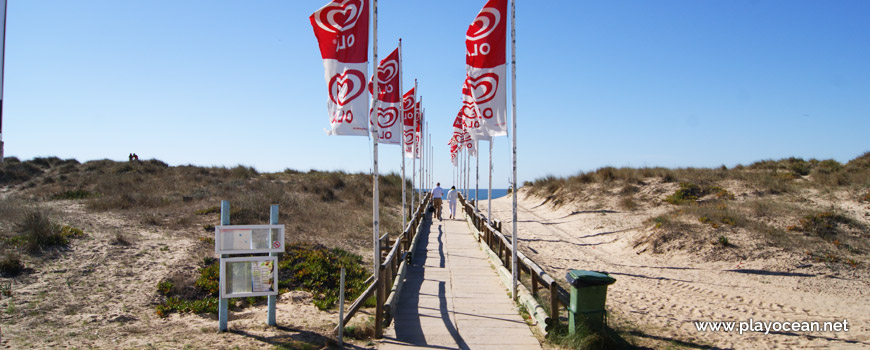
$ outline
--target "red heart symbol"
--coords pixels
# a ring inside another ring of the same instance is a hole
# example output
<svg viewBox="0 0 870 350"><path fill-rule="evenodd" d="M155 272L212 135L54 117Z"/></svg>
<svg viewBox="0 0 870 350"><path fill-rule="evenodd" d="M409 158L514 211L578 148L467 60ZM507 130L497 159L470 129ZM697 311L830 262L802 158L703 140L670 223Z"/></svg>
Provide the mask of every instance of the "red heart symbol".
<svg viewBox="0 0 870 350"><path fill-rule="evenodd" d="M342 32L352 28L355 26L362 13L364 6L363 0L346 0L340 3L334 1L319 10L319 14L315 19L318 26L326 31L334 33Z"/></svg>
<svg viewBox="0 0 870 350"><path fill-rule="evenodd" d="M404 140L404 144L409 146L413 144L414 142L414 138L415 134L414 130L410 129L407 129L403 131Z"/></svg>
<svg viewBox="0 0 870 350"><path fill-rule="evenodd" d="M469 91L474 98L477 104L483 104L493 99L498 88L499 78L497 74L489 72L476 77L468 75L466 81Z"/></svg>
<svg viewBox="0 0 870 350"><path fill-rule="evenodd" d="M329 92L331 101L341 106L343 106L357 97L362 93L365 80L365 75L361 72L357 70L348 70L341 74L337 74L332 77L329 82Z"/></svg>
<svg viewBox="0 0 870 350"><path fill-rule="evenodd" d="M473 102L464 101L463 104L461 113L465 119L474 119L478 118L477 108Z"/></svg>
<svg viewBox="0 0 870 350"><path fill-rule="evenodd" d="M398 62L395 60L390 60L382 63L381 67L378 68L378 77L379 83L384 85L388 84L397 76L398 70Z"/></svg>
<svg viewBox="0 0 870 350"><path fill-rule="evenodd" d="M394 125L398 119L399 112L397 108L393 107L383 108L379 107L377 115L378 119L378 124L380 128L388 128Z"/></svg>

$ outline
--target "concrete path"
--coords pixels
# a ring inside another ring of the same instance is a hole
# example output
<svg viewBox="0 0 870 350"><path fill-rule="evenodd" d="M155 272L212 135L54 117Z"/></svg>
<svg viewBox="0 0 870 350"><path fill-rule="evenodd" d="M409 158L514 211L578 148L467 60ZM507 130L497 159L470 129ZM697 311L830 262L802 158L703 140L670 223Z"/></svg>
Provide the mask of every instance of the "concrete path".
<svg viewBox="0 0 870 350"><path fill-rule="evenodd" d="M541 346L519 314L516 306L510 299L509 291L505 289L472 235L464 219L439 221L435 218L428 230L423 230L412 264L409 268L392 325L387 329L379 346L379 350L410 349L541 349Z"/></svg>

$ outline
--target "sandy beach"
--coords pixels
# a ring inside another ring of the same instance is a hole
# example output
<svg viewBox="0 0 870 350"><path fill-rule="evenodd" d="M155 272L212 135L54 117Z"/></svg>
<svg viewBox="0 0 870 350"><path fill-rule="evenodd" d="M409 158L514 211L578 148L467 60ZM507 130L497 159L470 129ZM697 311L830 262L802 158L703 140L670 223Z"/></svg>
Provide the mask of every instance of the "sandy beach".
<svg viewBox="0 0 870 350"><path fill-rule="evenodd" d="M870 348L870 277L861 272L832 272L818 264L808 264L793 255L772 253L765 259L721 261L704 261L686 253L648 254L633 245L634 240L648 232L643 222L651 211L587 210L575 202L555 209L542 198L529 196L522 189L519 194L518 229L521 250L558 280L563 280L568 269L583 269L609 272L618 281L608 289L607 307L614 322L639 329L638 338L652 338L692 347L754 349L785 348ZM775 322L848 321L849 332L750 332L744 333L699 331L694 322L713 321L750 321ZM510 232L511 200L509 196L493 200L493 217L503 221L505 232Z"/></svg>

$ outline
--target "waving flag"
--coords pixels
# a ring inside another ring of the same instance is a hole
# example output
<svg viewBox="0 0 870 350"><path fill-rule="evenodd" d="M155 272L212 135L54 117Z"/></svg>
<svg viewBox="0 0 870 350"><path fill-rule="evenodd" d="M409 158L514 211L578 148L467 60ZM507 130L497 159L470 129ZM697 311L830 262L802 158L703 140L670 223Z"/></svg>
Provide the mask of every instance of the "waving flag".
<svg viewBox="0 0 870 350"><path fill-rule="evenodd" d="M484 121L480 116L478 109L479 109L471 93L471 89L467 79L463 82L462 89L462 109L459 111L463 121L463 126L470 135L471 138L475 140L491 140L491 136L486 131L483 126Z"/></svg>
<svg viewBox="0 0 870 350"><path fill-rule="evenodd" d="M463 112L461 108L454 120L453 127L453 134L450 143L455 143L458 147L466 149L469 151L470 155L477 156L476 143L471 136L463 121L464 117Z"/></svg>
<svg viewBox="0 0 870 350"><path fill-rule="evenodd" d="M416 126L418 125L416 119L416 88L412 88L403 95L403 132L404 152L406 158L414 158L416 141Z"/></svg>
<svg viewBox="0 0 870 350"><path fill-rule="evenodd" d="M422 135L422 125L423 121L422 112L421 101L417 101L415 109L415 121L416 125L415 134L415 144L414 148L415 152L415 158L421 159L422 151L421 139Z"/></svg>
<svg viewBox="0 0 870 350"><path fill-rule="evenodd" d="M372 111L372 117L370 122L373 126L374 120L377 120L379 129L379 142L389 144L394 144L398 145L402 143L403 134L402 123L400 123L403 113L403 106L399 89L400 65L399 52L398 48L380 62L377 75L379 95L376 116L374 111ZM373 89L373 84L369 83L369 90L371 94Z"/></svg>
<svg viewBox="0 0 870 350"><path fill-rule="evenodd" d="M326 131L330 135L349 135L368 136L369 128L367 127L369 107L368 99L363 95L367 81L369 13L366 0L334 0L310 15L310 21L319 44L324 67L329 97L327 104L331 129Z"/></svg>
<svg viewBox="0 0 870 350"><path fill-rule="evenodd" d="M475 104L469 107L474 109L480 125L469 130L472 134L483 136L502 136L507 135L506 100L506 33L508 16L507 5L507 0L488 0L469 27L466 34L466 65L467 75L465 83L468 94Z"/></svg>

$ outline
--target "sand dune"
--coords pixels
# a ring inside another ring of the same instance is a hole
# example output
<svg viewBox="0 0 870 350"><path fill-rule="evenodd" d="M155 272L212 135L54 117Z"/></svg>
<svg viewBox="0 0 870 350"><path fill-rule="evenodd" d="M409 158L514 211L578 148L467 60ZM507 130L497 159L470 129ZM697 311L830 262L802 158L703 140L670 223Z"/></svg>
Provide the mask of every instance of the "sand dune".
<svg viewBox="0 0 870 350"><path fill-rule="evenodd" d="M556 209L544 203L544 199L525 195L521 190L518 213L520 249L558 279L563 279L568 269L584 269L610 272L618 281L609 288L607 306L616 322L638 330L636 340L641 344L645 339L718 348L758 349L779 348L869 348L870 343L870 277L865 273L845 273L833 272L817 264L808 264L793 255L773 253L766 259L705 262L689 253L677 251L666 254L643 254L631 243L638 237L647 233L642 222L651 212L625 212L618 210L585 210L579 205L566 205ZM849 332L779 332L774 333L701 332L696 329L695 321L750 321L848 321ZM493 217L505 222L505 232L510 232L511 201L509 196L493 200Z"/></svg>

